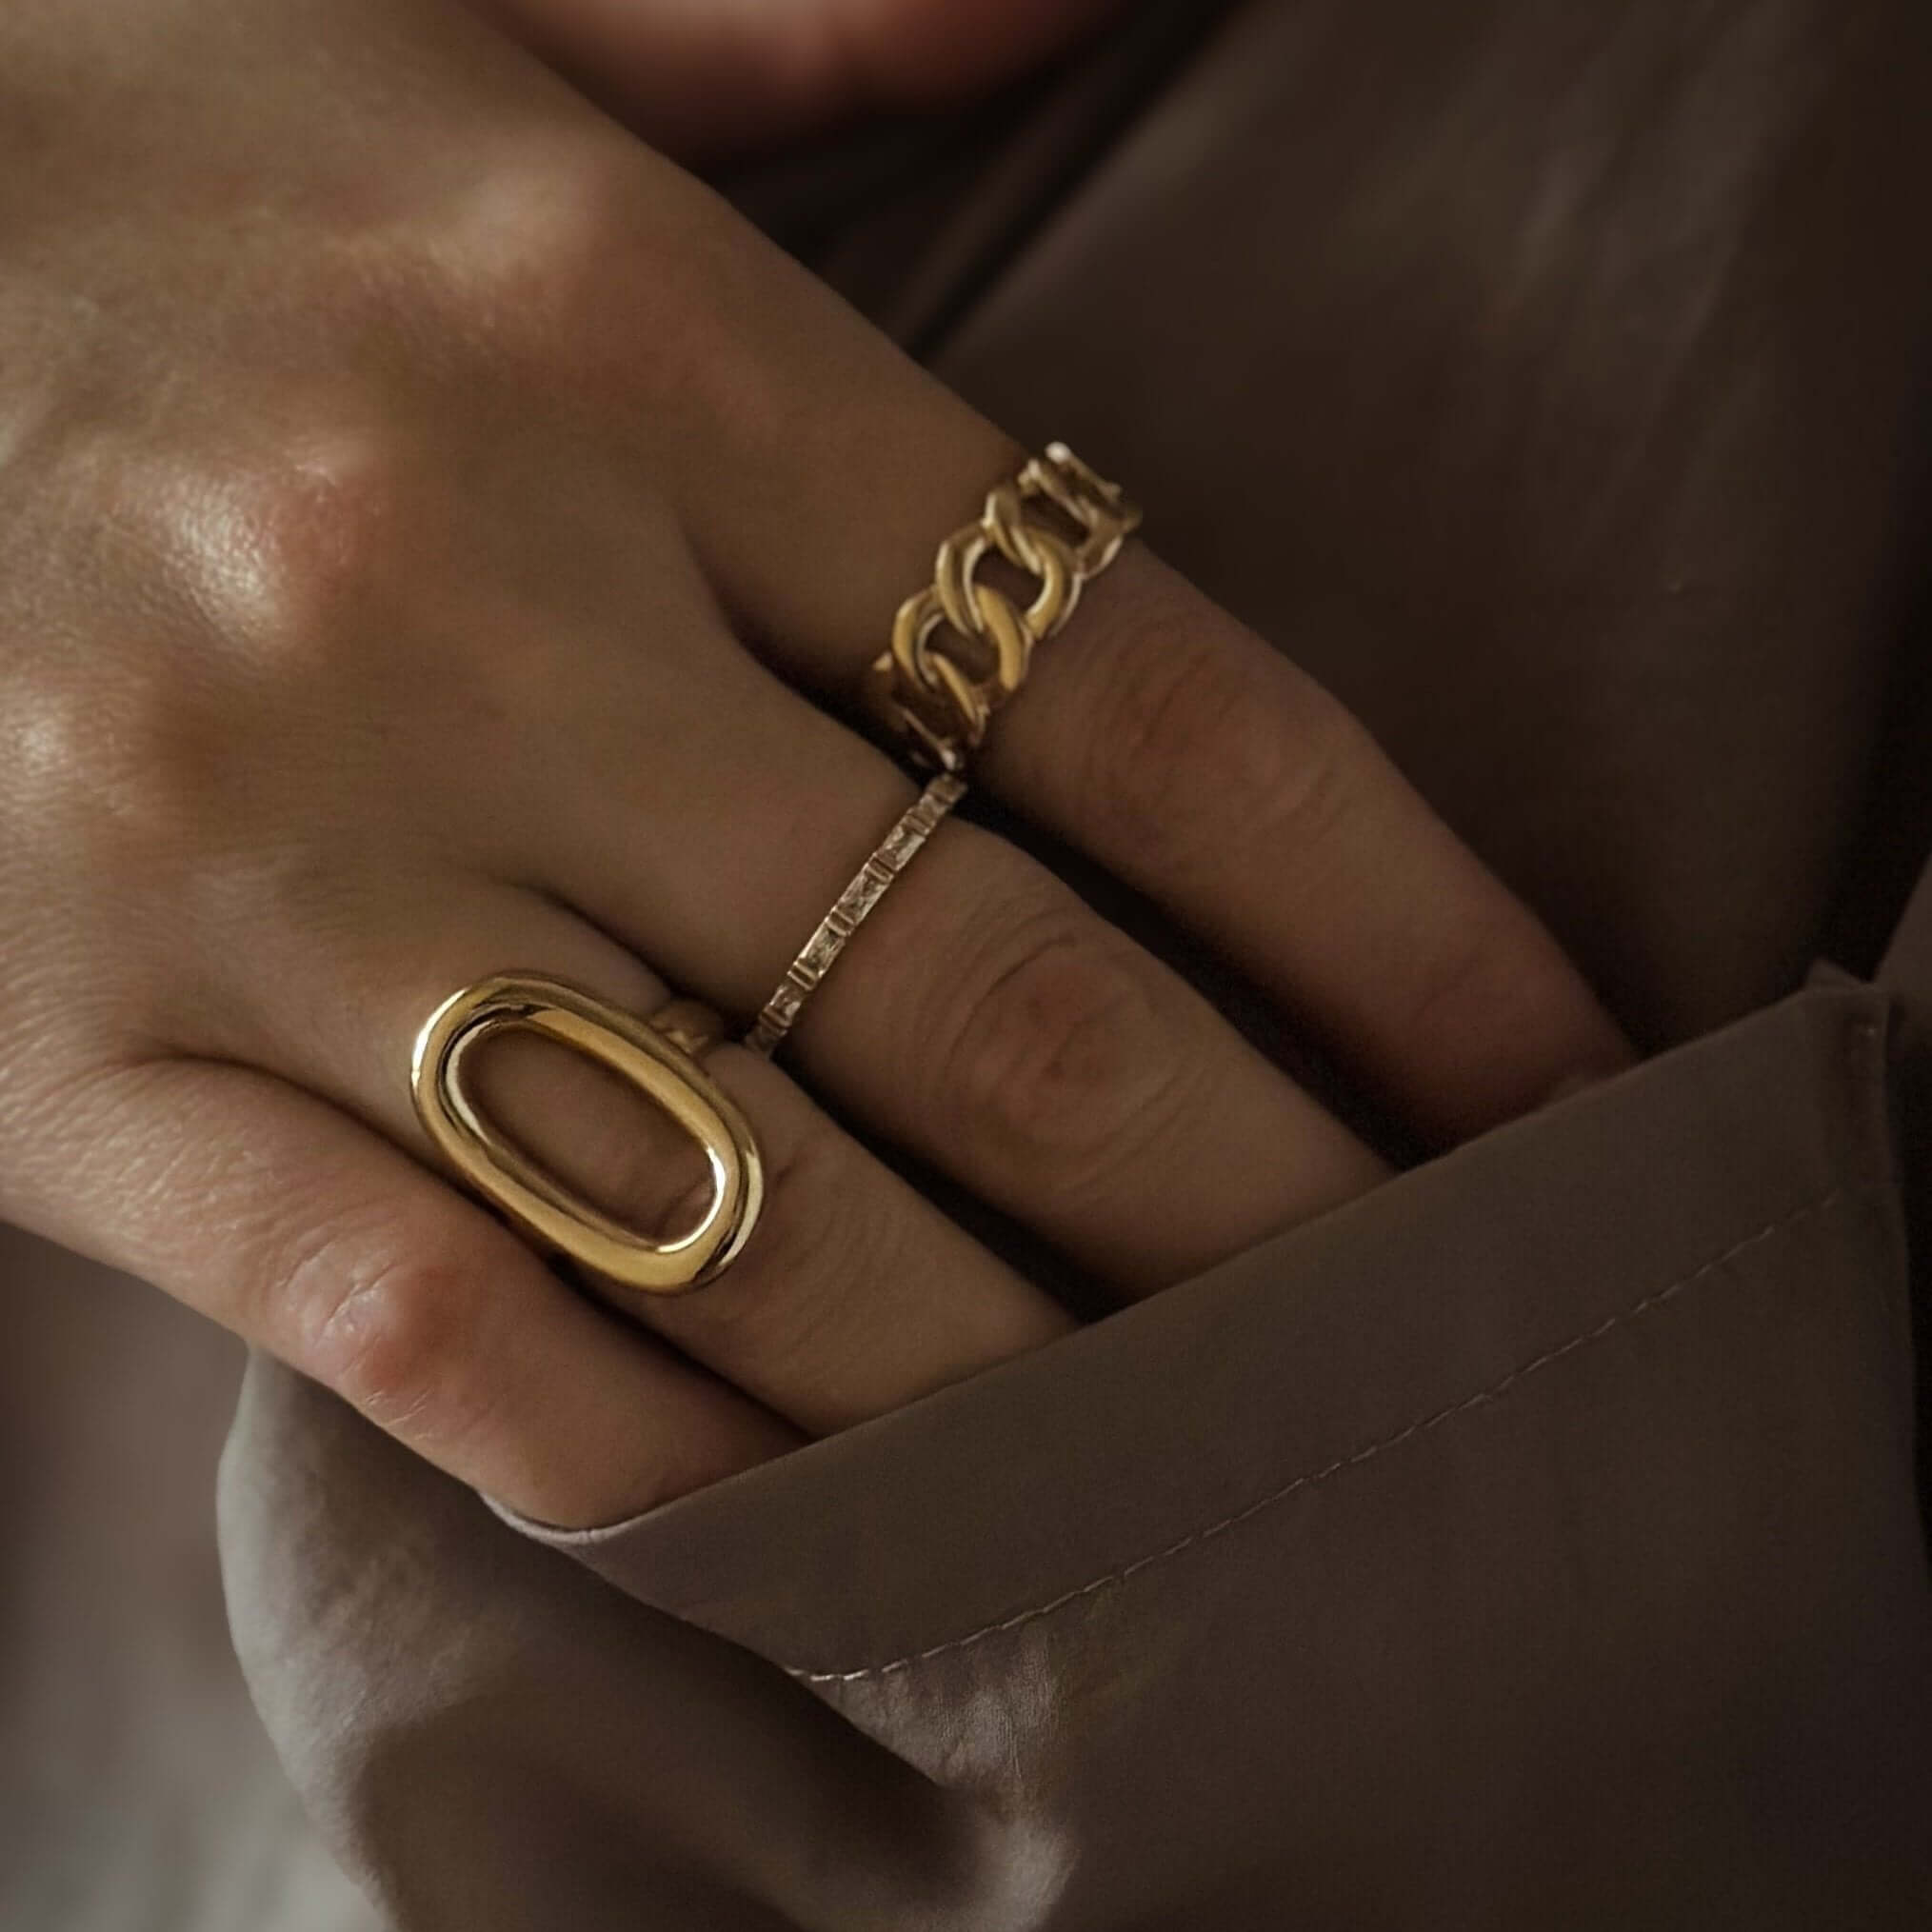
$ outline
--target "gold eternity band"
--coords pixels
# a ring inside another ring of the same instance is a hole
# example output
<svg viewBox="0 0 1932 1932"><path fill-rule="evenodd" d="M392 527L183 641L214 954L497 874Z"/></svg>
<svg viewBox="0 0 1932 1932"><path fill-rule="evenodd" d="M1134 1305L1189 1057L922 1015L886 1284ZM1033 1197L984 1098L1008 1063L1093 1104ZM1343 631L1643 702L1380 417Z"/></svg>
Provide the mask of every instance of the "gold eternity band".
<svg viewBox="0 0 1932 1932"><path fill-rule="evenodd" d="M853 877L790 966L743 1043L755 1052L771 1059L789 1032L804 1006L856 931L968 788L963 780L947 772L933 779Z"/></svg>
<svg viewBox="0 0 1932 1932"><path fill-rule="evenodd" d="M1033 648L1062 628L1072 615L1085 584L1107 568L1142 518L1120 487L1099 476L1059 441L988 493L980 520L948 535L939 548L933 583L906 600L897 613L890 645L867 672L866 695L882 723L905 743L917 763L950 773L960 773L983 742L992 712L1019 690L1027 673ZM1038 582L1030 601L1023 606L981 572L995 558Z"/></svg>

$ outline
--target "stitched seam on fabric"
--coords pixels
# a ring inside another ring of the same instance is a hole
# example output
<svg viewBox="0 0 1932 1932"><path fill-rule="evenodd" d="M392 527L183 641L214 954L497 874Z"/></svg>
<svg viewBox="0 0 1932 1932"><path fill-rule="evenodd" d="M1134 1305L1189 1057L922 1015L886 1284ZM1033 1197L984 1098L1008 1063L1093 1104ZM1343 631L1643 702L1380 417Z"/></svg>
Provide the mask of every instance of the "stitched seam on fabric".
<svg viewBox="0 0 1932 1932"><path fill-rule="evenodd" d="M1883 1195L1893 1184L1888 1178L1855 1185L1842 1185L1740 1240L1700 1266L1575 1336L1538 1354L1483 1388L1277 1487L1234 1512L1046 1602L922 1650L878 1664L838 1671L785 1665L787 1675L807 1683L849 1683L894 1674L1048 1617L1205 1544L1270 1509L1349 1470L1364 1465L1458 1418L1496 1404L1532 1377L1675 1301L1751 1251L1849 1201Z"/></svg>

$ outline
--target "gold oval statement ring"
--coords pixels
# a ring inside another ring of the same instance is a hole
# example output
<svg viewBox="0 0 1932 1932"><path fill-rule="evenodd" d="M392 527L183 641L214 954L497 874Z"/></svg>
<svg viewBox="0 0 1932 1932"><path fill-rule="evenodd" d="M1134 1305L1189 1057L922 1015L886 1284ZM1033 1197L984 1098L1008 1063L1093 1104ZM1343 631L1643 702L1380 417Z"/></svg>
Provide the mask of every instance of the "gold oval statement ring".
<svg viewBox="0 0 1932 1932"><path fill-rule="evenodd" d="M757 1222L765 1194L762 1157L749 1123L695 1057L724 1034L720 1018L695 1002L675 1001L647 1021L567 984L544 978L498 976L459 991L433 1013L416 1041L411 1085L417 1112L432 1140L470 1185L529 1235L606 1281L653 1295L695 1288L716 1278L742 1251ZM468 1057L490 1036L514 1029L543 1036L604 1066L663 1109L700 1146L710 1173L710 1197L696 1226L667 1241L655 1241L620 1223L567 1188L485 1117L464 1075Z"/></svg>
<svg viewBox="0 0 1932 1932"><path fill-rule="evenodd" d="M1034 647L1060 630L1073 614L1085 584L1107 569L1141 521L1141 512L1118 486L1101 477L1058 441L988 494L980 520L950 534L939 548L934 581L905 601L896 615L891 643L867 672L866 696L885 726L905 743L917 762L947 773L961 773L982 743L992 712L1022 687ZM1029 602L1022 604L981 573L995 558L1037 582Z"/></svg>
<svg viewBox="0 0 1932 1932"><path fill-rule="evenodd" d="M934 778L849 882L791 965L743 1044L767 1058L773 1057L811 995L859 927L967 789L965 781L948 773Z"/></svg>

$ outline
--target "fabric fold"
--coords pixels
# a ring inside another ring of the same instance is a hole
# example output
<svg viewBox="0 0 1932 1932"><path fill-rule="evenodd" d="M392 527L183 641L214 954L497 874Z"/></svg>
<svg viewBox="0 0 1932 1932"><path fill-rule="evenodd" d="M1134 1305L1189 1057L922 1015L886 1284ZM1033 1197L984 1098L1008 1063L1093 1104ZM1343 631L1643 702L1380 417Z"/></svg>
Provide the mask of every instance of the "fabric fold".
<svg viewBox="0 0 1932 1932"><path fill-rule="evenodd" d="M1911 1483L1911 1361L1885 1083L1888 1000L1869 989L1819 987L1419 1169L1356 1205L1041 1352L615 1529L540 1547L316 1391L258 1362L226 1467L225 1535L238 1646L297 1777L404 1927L441 1925L459 1855L494 1874L468 1926L635 1924L641 1886L672 1924L1109 1928L1330 1924L1907 1926L1932 1910L1932 1610Z"/></svg>

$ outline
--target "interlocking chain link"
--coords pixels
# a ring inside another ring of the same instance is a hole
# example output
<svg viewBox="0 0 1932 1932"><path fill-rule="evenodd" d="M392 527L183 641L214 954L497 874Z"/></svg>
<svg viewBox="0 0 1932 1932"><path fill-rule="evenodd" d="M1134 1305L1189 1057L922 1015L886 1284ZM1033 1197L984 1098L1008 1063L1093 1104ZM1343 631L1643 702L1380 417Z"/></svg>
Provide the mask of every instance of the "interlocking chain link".
<svg viewBox="0 0 1932 1932"><path fill-rule="evenodd" d="M940 546L933 583L907 599L897 611L890 647L869 667L866 693L882 721L907 743L916 761L948 773L960 773L983 741L991 716L1025 682L1034 647L1056 633L1071 618L1085 584L1109 567L1142 516L1119 487L1099 476L1058 441L1028 462L1016 478L990 490L980 521L957 530ZM980 572L995 556L1038 581L1031 601L1023 606ZM1078 535L1063 534L1036 513L1043 502L1061 513Z"/></svg>

